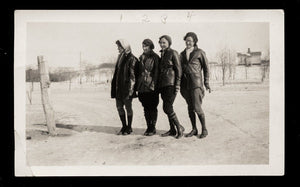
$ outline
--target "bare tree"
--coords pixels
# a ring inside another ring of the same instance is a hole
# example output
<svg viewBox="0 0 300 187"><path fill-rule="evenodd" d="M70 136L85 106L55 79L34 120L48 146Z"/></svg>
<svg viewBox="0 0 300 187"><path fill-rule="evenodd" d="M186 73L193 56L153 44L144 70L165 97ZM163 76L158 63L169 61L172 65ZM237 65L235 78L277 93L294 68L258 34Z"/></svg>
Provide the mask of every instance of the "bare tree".
<svg viewBox="0 0 300 187"><path fill-rule="evenodd" d="M26 91L28 98L28 99L31 105L32 103L32 98L33 86L31 85L29 90Z"/></svg>
<svg viewBox="0 0 300 187"><path fill-rule="evenodd" d="M79 73L75 71L67 71L69 72L65 72L67 77L68 77L69 83L69 92L71 89L72 79L77 76L78 76Z"/></svg>
<svg viewBox="0 0 300 187"><path fill-rule="evenodd" d="M229 79L233 79L233 80L235 79L236 65L236 51L231 49L228 49L228 65L229 75Z"/></svg>
<svg viewBox="0 0 300 187"><path fill-rule="evenodd" d="M39 81L39 77L37 76L39 76L38 72L39 74L38 70L35 70L31 67L29 67L26 71L26 82L31 82L30 87L27 91L26 89L26 91L30 104L32 104L32 93L34 90L34 83L35 81Z"/></svg>
<svg viewBox="0 0 300 187"><path fill-rule="evenodd" d="M228 49L225 45L225 47L222 47L217 53L217 55L216 55L221 66L222 70L222 75L223 87L225 84L225 75L228 68Z"/></svg>
<svg viewBox="0 0 300 187"><path fill-rule="evenodd" d="M69 92L71 89L72 79L80 74L81 73L79 73L75 71L71 68L66 69L64 72L61 73L65 74L66 78L69 82Z"/></svg>
<svg viewBox="0 0 300 187"><path fill-rule="evenodd" d="M69 82L69 90L71 90L72 79L75 77L77 77L81 74L79 73L81 72L75 71L73 67L61 67L50 73L50 80L54 82L58 82L67 81Z"/></svg>
<svg viewBox="0 0 300 187"><path fill-rule="evenodd" d="M29 90L26 90L26 91L30 104L32 104L32 99L33 85L32 71L31 67L30 69L28 69L27 73L26 71L29 80L31 81L31 86Z"/></svg>
<svg viewBox="0 0 300 187"><path fill-rule="evenodd" d="M87 83L89 81L94 82L94 79L96 71L98 68L98 66L96 65L90 64L86 64L85 67L85 75L87 79L86 80Z"/></svg>
<svg viewBox="0 0 300 187"><path fill-rule="evenodd" d="M80 86L82 83L83 69L83 65L82 56L82 52L80 52L80 63L79 61L80 65Z"/></svg>
<svg viewBox="0 0 300 187"><path fill-rule="evenodd" d="M251 64L247 62L247 58L245 58L245 76L247 77L245 77L247 81L248 77L248 68L250 65Z"/></svg>
<svg viewBox="0 0 300 187"><path fill-rule="evenodd" d="M265 82L264 81L266 77L266 75L269 69L270 57L270 53L269 49L267 49L267 53L266 54L263 58L261 65L261 82Z"/></svg>

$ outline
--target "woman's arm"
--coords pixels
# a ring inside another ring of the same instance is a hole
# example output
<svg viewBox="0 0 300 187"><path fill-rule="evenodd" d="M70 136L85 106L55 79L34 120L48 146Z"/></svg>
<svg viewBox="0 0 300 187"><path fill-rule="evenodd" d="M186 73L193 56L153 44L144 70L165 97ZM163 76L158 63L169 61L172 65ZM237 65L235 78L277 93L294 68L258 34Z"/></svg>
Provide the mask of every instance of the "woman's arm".
<svg viewBox="0 0 300 187"><path fill-rule="evenodd" d="M174 64L173 68L174 66L175 76L175 85L174 83L175 89L175 93L177 93L179 91L180 87L181 78L182 74L181 62L177 51L174 51L173 53L173 57L172 59Z"/></svg>
<svg viewBox="0 0 300 187"><path fill-rule="evenodd" d="M135 72L136 74L136 68L135 70L137 63L137 58L133 57L132 58L129 64L129 96L133 96L131 95L133 94L136 81Z"/></svg>
<svg viewBox="0 0 300 187"><path fill-rule="evenodd" d="M153 79L151 84L154 84L153 88L156 89L157 85L158 78L159 72L159 67L158 69L159 64L159 60L160 60L158 55L155 55L154 58L154 63L152 71L153 73Z"/></svg>
<svg viewBox="0 0 300 187"><path fill-rule="evenodd" d="M200 60L202 66L204 77L204 84L207 89L209 89L210 92L209 79L209 73L208 58L207 60L206 55L204 51L201 51Z"/></svg>

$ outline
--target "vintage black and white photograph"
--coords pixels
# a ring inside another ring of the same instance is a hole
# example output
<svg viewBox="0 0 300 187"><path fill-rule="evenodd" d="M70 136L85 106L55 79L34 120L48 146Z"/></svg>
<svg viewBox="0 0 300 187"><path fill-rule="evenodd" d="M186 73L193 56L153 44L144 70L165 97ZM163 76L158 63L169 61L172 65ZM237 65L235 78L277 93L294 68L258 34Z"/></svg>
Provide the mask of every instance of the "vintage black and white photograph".
<svg viewBox="0 0 300 187"><path fill-rule="evenodd" d="M16 10L15 15L15 140L16 151L15 162L17 176L108 175L200 175L283 175L284 167L283 77L284 58L283 25L284 12L279 10L129 10Z"/></svg>

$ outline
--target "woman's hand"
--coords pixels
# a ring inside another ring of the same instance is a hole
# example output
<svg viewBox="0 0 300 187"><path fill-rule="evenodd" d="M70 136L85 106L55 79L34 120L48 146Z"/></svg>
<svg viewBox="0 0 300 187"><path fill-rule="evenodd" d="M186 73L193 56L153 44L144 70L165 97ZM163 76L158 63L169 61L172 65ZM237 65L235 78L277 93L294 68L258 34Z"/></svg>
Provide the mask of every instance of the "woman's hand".
<svg viewBox="0 0 300 187"><path fill-rule="evenodd" d="M205 84L206 90L210 91L208 92L211 93L211 89L209 85L210 84L206 84L206 86Z"/></svg>

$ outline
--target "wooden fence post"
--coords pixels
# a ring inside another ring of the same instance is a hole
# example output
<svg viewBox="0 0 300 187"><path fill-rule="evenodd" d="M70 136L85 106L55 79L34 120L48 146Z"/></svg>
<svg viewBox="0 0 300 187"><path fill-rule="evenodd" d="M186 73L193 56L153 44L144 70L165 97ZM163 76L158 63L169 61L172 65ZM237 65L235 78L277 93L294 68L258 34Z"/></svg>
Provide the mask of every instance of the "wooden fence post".
<svg viewBox="0 0 300 187"><path fill-rule="evenodd" d="M43 108L45 114L48 131L51 136L53 136L57 135L56 131L56 127L55 120L54 111L50 103L48 92L48 88L50 87L50 83L49 74L48 70L46 66L46 62L44 58L44 56L38 56L38 65L40 77L41 96Z"/></svg>

